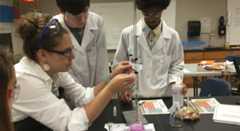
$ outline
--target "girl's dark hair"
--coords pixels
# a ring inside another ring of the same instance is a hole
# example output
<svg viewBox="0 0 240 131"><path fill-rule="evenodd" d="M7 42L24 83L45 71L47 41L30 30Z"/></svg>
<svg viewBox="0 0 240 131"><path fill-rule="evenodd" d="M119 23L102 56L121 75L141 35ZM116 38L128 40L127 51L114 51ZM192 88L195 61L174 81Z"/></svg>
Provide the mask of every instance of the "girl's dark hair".
<svg viewBox="0 0 240 131"><path fill-rule="evenodd" d="M154 7L164 10L165 9L168 7L171 1L172 0L135 0L135 3L138 9L141 10L148 9Z"/></svg>
<svg viewBox="0 0 240 131"><path fill-rule="evenodd" d="M51 17L50 15L44 14L37 12L31 12L22 16L17 30L23 40L23 49L26 56L31 59L35 61L37 61L36 56L36 54L39 49L43 49L50 50L57 46L64 33L67 33L67 31L61 27L60 23L55 23L57 28L52 29L48 24Z"/></svg>
<svg viewBox="0 0 240 131"><path fill-rule="evenodd" d="M12 126L10 120L10 112L8 100L8 86L9 82L13 77L13 60L11 54L7 53L7 50L1 49L0 50L0 130L3 131L12 131Z"/></svg>
<svg viewBox="0 0 240 131"><path fill-rule="evenodd" d="M58 6L62 12L68 12L74 15L77 15L81 13L82 12L86 11L86 10L90 5L90 4L89 0L56 0L56 2Z"/></svg>

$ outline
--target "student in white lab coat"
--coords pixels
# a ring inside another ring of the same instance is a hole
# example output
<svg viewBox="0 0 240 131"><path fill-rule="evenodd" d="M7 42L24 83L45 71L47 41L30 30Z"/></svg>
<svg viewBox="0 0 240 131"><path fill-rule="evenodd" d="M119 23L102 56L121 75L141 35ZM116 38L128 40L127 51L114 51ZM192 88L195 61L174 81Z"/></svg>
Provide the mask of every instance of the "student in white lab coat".
<svg viewBox="0 0 240 131"><path fill-rule="evenodd" d="M170 3L170 0L135 0L136 7L141 11L143 15L143 19L139 20L136 25L132 25L123 29L120 39L118 47L114 59L114 63L116 64L124 60L130 60L131 57L138 58L138 62L142 63L143 68L139 73L139 95L143 97L157 97L162 96L171 95L169 90L172 84L177 83L182 83L183 76L184 58L183 48L178 34L175 30L168 26L161 18L163 11L167 8ZM130 92L125 92L123 99L127 101ZM154 32L155 33L150 35L150 32Z"/></svg>
<svg viewBox="0 0 240 131"><path fill-rule="evenodd" d="M107 79L109 77L108 60L107 50L106 47L105 34L103 30L103 18L95 13L89 11L90 4L89 0L55 0L58 6L62 13L55 16L54 15L54 19L58 19L61 24L69 33L75 50L74 49L75 58L71 67L69 71L73 78L84 86L94 86L100 82Z"/></svg>
<svg viewBox="0 0 240 131"><path fill-rule="evenodd" d="M69 35L65 29L61 27L60 23L55 19L53 19L45 25L46 21L48 21L48 17L40 13L29 13L23 17L22 22L19 26L18 31L24 42L24 51L26 56L21 59L15 66L17 81L20 87L20 91L17 100L13 102L12 116L16 131L47 131L51 130L58 131L78 131L87 130L89 125L97 118L109 102L114 94L120 91L124 91L130 84L134 82L135 76L132 72L131 65L127 62L122 62L112 74L108 81L99 84L92 88L85 88L81 84L74 81L67 71L71 66L74 57L73 50L74 49ZM65 99L58 98L53 92L60 87L64 88L65 92L77 107L71 110L64 100Z"/></svg>

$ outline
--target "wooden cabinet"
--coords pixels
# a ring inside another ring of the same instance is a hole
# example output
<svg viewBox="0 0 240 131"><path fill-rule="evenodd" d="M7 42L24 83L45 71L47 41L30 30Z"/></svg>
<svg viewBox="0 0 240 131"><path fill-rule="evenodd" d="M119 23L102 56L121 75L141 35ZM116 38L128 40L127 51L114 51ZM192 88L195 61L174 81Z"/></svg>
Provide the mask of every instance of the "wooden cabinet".
<svg viewBox="0 0 240 131"><path fill-rule="evenodd" d="M240 49L227 49L223 50L213 50L207 51L209 50L193 51L185 51L184 55L185 59L185 63L198 63L202 60L214 60L219 62L223 62L224 61L226 56L233 55L239 55L240 57Z"/></svg>
<svg viewBox="0 0 240 131"><path fill-rule="evenodd" d="M204 59L207 60L223 61L224 61L224 59L227 55L228 57L230 53L231 55L230 51L208 51L204 52Z"/></svg>
<svg viewBox="0 0 240 131"><path fill-rule="evenodd" d="M240 50L236 50L232 51L230 55L236 55L240 56Z"/></svg>
<svg viewBox="0 0 240 131"><path fill-rule="evenodd" d="M203 59L204 59L204 55L203 52L186 52L185 51L184 56L185 63L197 63Z"/></svg>

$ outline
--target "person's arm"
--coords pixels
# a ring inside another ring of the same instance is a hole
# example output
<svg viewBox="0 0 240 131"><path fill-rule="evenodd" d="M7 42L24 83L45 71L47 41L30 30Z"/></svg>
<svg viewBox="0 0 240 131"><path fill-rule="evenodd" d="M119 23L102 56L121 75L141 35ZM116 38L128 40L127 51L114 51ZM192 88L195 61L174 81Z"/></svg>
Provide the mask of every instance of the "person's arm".
<svg viewBox="0 0 240 131"><path fill-rule="evenodd" d="M76 108L72 110L70 109L63 99L60 99L55 96L51 91L51 85L52 85L51 81L45 81L36 77L28 76L20 76L22 77L17 77L17 79L21 89L19 93L18 98L13 104L13 111L17 114L19 113L24 115L25 116L30 117L48 127L53 130L62 131L72 131L79 130L77 131L87 130L87 129L89 125L89 120L86 113L85 109L80 107ZM17 120L17 116L20 116L18 115L14 116L13 115L13 120Z"/></svg>
<svg viewBox="0 0 240 131"><path fill-rule="evenodd" d="M117 93L117 92L126 90L126 88L134 82L135 78L135 74L127 72L125 73L121 73L121 71L129 68L130 67L124 68L127 66L123 65L123 67L121 66L117 66L117 70L118 68L120 72L113 76L113 77L107 84L103 84L99 85L94 88L85 88L81 86L72 79L71 80L71 76L66 73L63 73L66 75L62 75L61 79L59 78L61 86L65 89L67 94L75 99L75 103L79 106L83 105L86 112L88 118L90 122L94 121L100 114L112 98L113 94ZM99 91L93 100L93 93L97 90Z"/></svg>
<svg viewBox="0 0 240 131"><path fill-rule="evenodd" d="M63 72L65 73L60 73L58 74L58 78L56 82L56 85L63 88L64 90L64 95L68 97L72 101L74 105L78 106L82 106L88 103L94 99L95 97L95 93L94 93L95 88L84 87L79 83L76 82L68 72Z"/></svg>
<svg viewBox="0 0 240 131"><path fill-rule="evenodd" d="M100 83L101 84L96 85L95 90L94 88L94 92L95 96L104 88L109 81L117 75L119 74L126 73L131 73L132 71L132 65L130 65L128 61L122 61L117 65L115 66L117 67L115 67L110 75L109 79Z"/></svg>
<svg viewBox="0 0 240 131"><path fill-rule="evenodd" d="M132 74L128 74L124 73L126 74L119 74L114 77L106 86L106 87L101 90L93 101L92 101L84 107L86 111L86 113L88 117L91 122L95 120L100 114L107 105L112 98L113 94L117 93L117 92L126 90L130 84L131 85L134 82L135 78L135 74L131 73Z"/></svg>
<svg viewBox="0 0 240 131"><path fill-rule="evenodd" d="M129 60L128 55L129 55L128 52L128 47L130 43L128 42L130 41L129 34L127 33L129 28L126 28L122 31L116 52L114 56L113 64L115 68L121 61L127 61ZM127 90L123 92L119 92L118 95L119 99L124 102L130 102L132 96L132 92L128 90Z"/></svg>
<svg viewBox="0 0 240 131"><path fill-rule="evenodd" d="M184 61L184 54L183 47L178 34L176 33L173 38L172 41L172 45L175 45L173 46L172 47L172 52L171 50L172 55L171 60L169 72L169 83L182 83L183 77Z"/></svg>
<svg viewBox="0 0 240 131"><path fill-rule="evenodd" d="M80 106L89 102L104 88L111 80L112 79L119 74L127 73L128 74L132 72L132 67L129 63L128 61L121 61L116 67L111 74L110 78L109 79L98 84L93 88L88 88L84 87L78 83L76 83L72 77L67 72L63 73L59 73L58 84L59 86L63 87L65 91L65 95L69 97L74 103L75 105Z"/></svg>

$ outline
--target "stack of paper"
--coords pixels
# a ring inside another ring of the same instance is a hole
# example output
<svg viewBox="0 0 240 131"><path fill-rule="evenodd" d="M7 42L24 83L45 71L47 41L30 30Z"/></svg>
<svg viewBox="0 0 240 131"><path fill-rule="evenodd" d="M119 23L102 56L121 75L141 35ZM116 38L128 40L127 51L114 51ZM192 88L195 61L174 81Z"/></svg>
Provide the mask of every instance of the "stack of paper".
<svg viewBox="0 0 240 131"><path fill-rule="evenodd" d="M141 106L140 106L142 113L142 114L146 115L161 114L168 114L169 112L167 107L163 101L162 99L156 99L154 100L145 100L139 101L139 102Z"/></svg>
<svg viewBox="0 0 240 131"><path fill-rule="evenodd" d="M191 102L192 104L190 105L194 107L193 108L199 112L199 113L204 114L214 113L215 107L216 107L221 104L214 98L207 98L205 99L192 99Z"/></svg>
<svg viewBox="0 0 240 131"><path fill-rule="evenodd" d="M214 121L216 122L229 124L240 125L240 106L238 105L226 105L222 104L218 106L217 106L214 113L213 118Z"/></svg>

